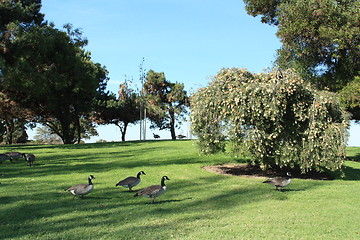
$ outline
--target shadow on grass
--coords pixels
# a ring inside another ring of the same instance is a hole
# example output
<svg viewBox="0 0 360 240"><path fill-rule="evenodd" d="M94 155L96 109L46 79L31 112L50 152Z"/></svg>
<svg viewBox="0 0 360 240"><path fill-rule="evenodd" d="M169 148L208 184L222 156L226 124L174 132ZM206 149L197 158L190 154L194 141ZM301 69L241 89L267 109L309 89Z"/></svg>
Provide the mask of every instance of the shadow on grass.
<svg viewBox="0 0 360 240"><path fill-rule="evenodd" d="M174 225L179 226L183 223L189 227L187 231L197 231L191 228L191 222L204 219L219 217L226 210L229 214L238 207L269 200L280 201L287 201L291 195L301 191L309 191L314 188L325 185L328 181L309 181L301 180L301 185L295 181L281 192L275 191L272 187L262 183L263 180L237 178L226 176L205 173L205 177L194 176L184 180L177 180L172 177L168 184L168 191L162 195L156 200L157 204L151 204L148 198L133 198L133 192L119 191L114 186L96 185L94 191L84 198L72 200L72 194L63 191L66 183L57 178L57 190L52 190L44 184L44 189L25 190L10 181L0 185L0 190L6 192L7 185L13 185L19 189L19 193L12 192L13 196L0 196L0 224L3 228L0 232L0 239L25 238L31 234L35 234L34 239L41 239L41 235L35 235L45 233L50 238L66 239L68 232L76 233L79 228L98 228L94 232L89 230L90 237L79 234L71 237L76 238L106 238L109 228L118 234L126 234L136 231L138 235L150 228L158 228L165 232ZM72 173L81 174L108 172L117 169L127 169L137 167L177 165L186 165L196 163L206 163L207 158L197 157L193 154L182 156L173 155L171 159L166 156L161 156L167 147L150 144L134 151L131 146L144 144L138 141L129 143L117 143L93 144L94 148L107 148L108 153L67 151L71 149L92 149L79 145L64 146L64 155L61 151L50 153L45 157L40 155L38 161L39 165L32 168L18 164L8 164L2 169L1 178L34 178L44 176L55 176L59 174L67 175ZM344 170L347 180L360 180L360 170L347 165ZM150 220L143 227L129 222L140 222L148 218L152 218L170 217L165 224L152 224ZM44 145L36 150L44 152Z"/></svg>
<svg viewBox="0 0 360 240"><path fill-rule="evenodd" d="M356 168L355 168L348 166L345 165L343 168L344 176L342 179L345 180L355 181L359 181L360 179L360 169ZM360 163L359 164L360 166Z"/></svg>
<svg viewBox="0 0 360 240"><path fill-rule="evenodd" d="M348 160L358 162L360 162L360 153L358 153L352 156L348 156L348 158L347 156Z"/></svg>
<svg viewBox="0 0 360 240"><path fill-rule="evenodd" d="M88 228L100 226L110 226L114 227L122 225L125 220L134 222L141 221L145 218L150 218L166 216L172 216L174 223L180 219L176 216L193 216L185 219L186 223L216 214L221 210L228 209L230 213L232 208L270 199L281 201L287 200L289 195L297 189L292 188L281 194L266 188L260 181L247 185L240 180L238 185L232 184L232 189L222 188L229 178L225 176L213 175L189 180L175 180L168 184L168 191L159 197L155 204L151 204L148 198L133 198L133 193L116 191L116 188L106 186L97 188L83 199L76 198L72 201L72 195L63 191L61 187L55 191L44 190L35 192L24 192L19 196L0 197L0 201L3 208L0 214L0 222L3 227L0 235L0 239L20 238L30 234L46 233L47 235L62 238L64 233L80 227ZM315 181L306 187L307 191L318 186ZM100 230L94 235L106 234L107 229ZM127 230L136 229L136 224L129 224Z"/></svg>

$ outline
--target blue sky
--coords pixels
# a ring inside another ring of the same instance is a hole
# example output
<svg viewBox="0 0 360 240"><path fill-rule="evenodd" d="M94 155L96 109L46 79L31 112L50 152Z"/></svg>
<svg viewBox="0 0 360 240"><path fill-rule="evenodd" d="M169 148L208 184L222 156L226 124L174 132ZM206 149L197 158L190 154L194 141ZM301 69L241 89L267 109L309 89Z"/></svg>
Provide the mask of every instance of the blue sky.
<svg viewBox="0 0 360 240"><path fill-rule="evenodd" d="M164 72L169 81L184 83L187 90L192 92L201 87L206 86L210 78L215 75L223 67L235 67L246 68L253 72L260 72L267 67L271 67L276 55L276 51L281 45L275 34L277 28L261 23L259 19L247 15L242 0L108 0L43 0L41 12L45 14L45 19L56 24L57 29L70 22L76 28L81 28L84 36L88 38L89 42L87 48L92 54L92 60L106 66L109 72L108 90L117 93L119 84L127 78L139 83L139 67L141 60L145 58L144 66L146 70L152 69L157 72ZM120 141L120 133L116 126L98 127L100 136L91 139L92 142L102 138L108 141ZM127 140L134 140L139 138L139 126L132 126L127 135ZM170 133L166 131L147 130L148 138L152 138L152 132L156 133L165 138L170 138ZM178 133L187 134L187 123ZM350 145L360 145L360 141L353 143L351 139ZM360 133L359 126L355 126L356 130Z"/></svg>

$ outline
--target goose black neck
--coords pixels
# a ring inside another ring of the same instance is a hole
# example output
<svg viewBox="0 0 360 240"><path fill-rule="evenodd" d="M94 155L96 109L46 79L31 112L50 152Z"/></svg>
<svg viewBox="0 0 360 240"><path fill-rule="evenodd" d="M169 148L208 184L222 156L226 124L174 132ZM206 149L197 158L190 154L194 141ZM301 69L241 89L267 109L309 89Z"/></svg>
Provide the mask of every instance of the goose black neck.
<svg viewBox="0 0 360 240"><path fill-rule="evenodd" d="M140 178L141 173L140 171L137 175L137 178Z"/></svg>
<svg viewBox="0 0 360 240"><path fill-rule="evenodd" d="M165 178L162 178L161 182L161 186L165 186Z"/></svg>
<svg viewBox="0 0 360 240"><path fill-rule="evenodd" d="M93 185L92 180L89 176L88 181L89 185Z"/></svg>

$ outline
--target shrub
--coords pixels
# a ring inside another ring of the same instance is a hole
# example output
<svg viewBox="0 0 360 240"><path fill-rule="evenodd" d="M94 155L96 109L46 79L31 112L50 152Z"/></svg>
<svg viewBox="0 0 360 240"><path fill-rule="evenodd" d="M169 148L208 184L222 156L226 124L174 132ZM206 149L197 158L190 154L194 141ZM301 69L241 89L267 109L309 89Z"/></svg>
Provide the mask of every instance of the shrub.
<svg viewBox="0 0 360 240"><path fill-rule="evenodd" d="M232 149L242 149L235 146L244 146L252 157L252 164L272 168L286 167L297 168L304 172L312 170L322 171L326 169L336 170L341 168L345 155L346 140L348 121L347 116L340 106L334 94L324 91L318 91L313 88L291 70L287 70L280 78L273 72L253 74L243 69L232 68L234 69L222 69L207 87L198 90L192 97L191 117L193 133L198 137L198 144L202 153L213 153L225 150L226 140L232 142Z"/></svg>

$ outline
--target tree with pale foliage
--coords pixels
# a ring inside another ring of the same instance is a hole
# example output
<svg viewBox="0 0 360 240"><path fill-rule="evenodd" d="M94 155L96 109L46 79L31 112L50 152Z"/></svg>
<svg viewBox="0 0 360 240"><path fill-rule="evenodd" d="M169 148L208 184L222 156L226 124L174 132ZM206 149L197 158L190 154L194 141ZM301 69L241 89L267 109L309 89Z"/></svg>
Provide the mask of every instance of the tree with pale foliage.
<svg viewBox="0 0 360 240"><path fill-rule="evenodd" d="M207 87L198 90L192 97L191 117L193 133L197 136L200 150L205 153L211 153L225 151L226 144L230 142L236 147L232 149L240 149L244 147L252 160L252 164L269 168L281 168L285 167L298 169L304 172L314 170L319 171L340 169L345 158L345 151L348 121L346 112L341 108L334 94L326 91L319 91L314 89L297 74L292 71L285 71L280 78L273 72L253 74L243 69L222 69Z"/></svg>
<svg viewBox="0 0 360 240"><path fill-rule="evenodd" d="M36 133L36 134L34 137L34 139L36 143L45 144L61 144L63 143L61 139L58 135L53 133L53 131L49 128L45 126L43 127L41 127L37 128Z"/></svg>

